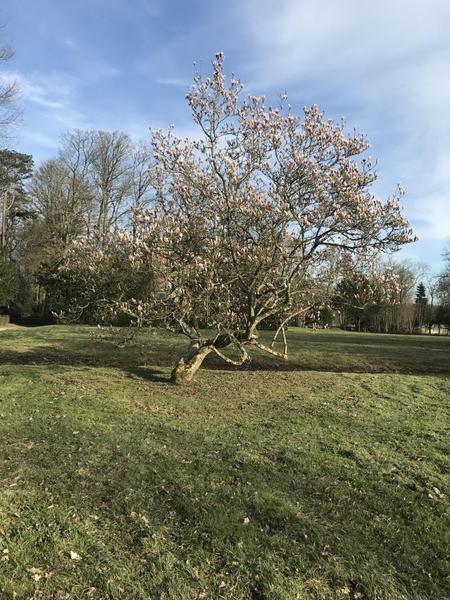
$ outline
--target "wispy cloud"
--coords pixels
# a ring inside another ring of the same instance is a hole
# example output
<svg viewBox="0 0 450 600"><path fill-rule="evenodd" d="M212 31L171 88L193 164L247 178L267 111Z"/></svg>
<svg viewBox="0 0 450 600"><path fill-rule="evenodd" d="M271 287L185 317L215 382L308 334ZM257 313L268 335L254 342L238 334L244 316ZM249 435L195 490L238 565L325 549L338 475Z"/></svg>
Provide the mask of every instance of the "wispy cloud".
<svg viewBox="0 0 450 600"><path fill-rule="evenodd" d="M401 62L413 66L418 51L424 51L440 44L448 45L448 24L450 17L450 4L444 0L430 0L426 3L407 0L379 0L375 3L362 2L358 0L324 0L319 3L312 3L301 0L284 0L274 3L269 0L246 0L248 2L236 4L241 23L246 25L245 35L249 37L255 48L252 71L257 79L264 80L266 74L272 84L297 81L299 75L333 73L354 77L382 68L387 72Z"/></svg>
<svg viewBox="0 0 450 600"><path fill-rule="evenodd" d="M156 79L156 83L160 85L170 86L181 87L188 87L190 82L186 79L179 78L161 77Z"/></svg>
<svg viewBox="0 0 450 600"><path fill-rule="evenodd" d="M276 3L266 0L248 0L244 5L236 3L240 21L247 28L241 32L250 50L246 66L252 88L261 91L289 89L293 104L316 102L332 116L346 116L349 124L366 131L380 157L378 191L387 193L400 179L407 190L405 201L407 211L423 240L440 241L450 235L450 104L450 37L448 33L450 18L450 3L444 0L422 2L378 0L375 4L356 0L323 0L319 4L299 0L282 0ZM415 248L419 254L422 247L419 243Z"/></svg>
<svg viewBox="0 0 450 600"><path fill-rule="evenodd" d="M20 102L23 106L23 122L16 132L19 141L26 146L35 148L36 158L48 156L52 150L55 154L58 146L58 141L62 132L69 129L90 127L90 122L86 115L77 108L77 97L79 81L72 77L62 74L50 74L34 72L26 75L17 71L8 71L0 74L0 80L15 81L18 87L20 96Z"/></svg>
<svg viewBox="0 0 450 600"><path fill-rule="evenodd" d="M55 82L54 78L49 78L46 76L34 76L28 77L16 71L7 71L0 74L0 81L16 82L20 95L23 100L39 105L39 106L51 109L62 110L66 108L66 100L71 92L70 88L66 82Z"/></svg>
<svg viewBox="0 0 450 600"><path fill-rule="evenodd" d="M102 79L116 78L121 74L121 70L117 66L101 60L88 60L79 72L79 77L84 84L91 81L95 81L97 82Z"/></svg>
<svg viewBox="0 0 450 600"><path fill-rule="evenodd" d="M22 139L28 144L35 145L53 151L58 146L59 140L58 136L55 138L38 131L28 130L22 135Z"/></svg>

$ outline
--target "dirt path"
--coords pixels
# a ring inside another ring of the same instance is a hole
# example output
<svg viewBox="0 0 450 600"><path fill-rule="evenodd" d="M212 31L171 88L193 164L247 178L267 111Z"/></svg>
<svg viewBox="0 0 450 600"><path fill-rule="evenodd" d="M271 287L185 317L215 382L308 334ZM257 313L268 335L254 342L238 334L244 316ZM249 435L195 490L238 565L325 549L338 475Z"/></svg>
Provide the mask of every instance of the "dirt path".
<svg viewBox="0 0 450 600"><path fill-rule="evenodd" d="M6 325L0 326L0 332L3 331L16 330L23 329L23 327L19 325L11 324Z"/></svg>

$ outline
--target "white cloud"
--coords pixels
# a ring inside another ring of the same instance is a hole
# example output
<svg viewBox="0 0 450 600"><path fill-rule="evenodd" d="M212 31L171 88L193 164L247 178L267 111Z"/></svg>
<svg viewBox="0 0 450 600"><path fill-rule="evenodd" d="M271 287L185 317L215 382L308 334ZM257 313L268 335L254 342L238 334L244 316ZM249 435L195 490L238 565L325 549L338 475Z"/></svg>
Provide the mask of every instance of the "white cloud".
<svg viewBox="0 0 450 600"><path fill-rule="evenodd" d="M252 66L256 76L263 79L268 76L272 84L289 82L303 74L331 72L336 70L340 73L358 70L366 73L375 67L389 69L395 64L403 61L410 62L415 53L439 42L448 40L448 23L450 19L450 4L445 0L380 0L372 3L360 0L323 0L319 3L313 3L306 0L281 0L275 3L270 0L250 0L237 4L241 20L256 48L256 60Z"/></svg>
<svg viewBox="0 0 450 600"><path fill-rule="evenodd" d="M51 109L63 109L65 106L65 100L70 95L71 91L66 81L54 81L56 79L45 76L26 76L21 73L14 71L5 71L0 74L0 82L16 82L21 96L23 100Z"/></svg>
<svg viewBox="0 0 450 600"><path fill-rule="evenodd" d="M118 77L121 73L120 69L114 65L110 64L107 62L99 60L89 60L84 67L80 75L80 78L84 84L91 81L96 82L100 79L105 79Z"/></svg>
<svg viewBox="0 0 450 600"><path fill-rule="evenodd" d="M29 152L32 147L36 162L49 157L56 153L60 136L66 130L77 128L87 128L91 126L87 116L76 108L78 91L80 84L79 80L64 74L53 73L47 74L36 72L25 74L15 71L4 71L0 76L0 80L13 81L17 82L20 95L20 102L24 108L21 126L17 131L16 139L22 151Z"/></svg>
<svg viewBox="0 0 450 600"><path fill-rule="evenodd" d="M49 150L54 151L57 146L59 141L58 139L37 131L31 130L27 130L22 136L22 141L27 144L32 144Z"/></svg>
<svg viewBox="0 0 450 600"><path fill-rule="evenodd" d="M361 0L325 0L315 3L304 0L249 0L235 5L250 54L246 69L250 79L250 86L260 92L289 90L293 103L315 101L328 111L346 115L349 126L364 130L380 155L380 183L376 188L384 192L392 190L397 179L401 180L407 191L405 202L407 215L413 220L421 237L428 240L443 240L450 235L450 40L448 26L450 19L450 2L443 0L380 0L371 3Z"/></svg>
<svg viewBox="0 0 450 600"><path fill-rule="evenodd" d="M76 75L69 74L64 72L52 72L48 73L36 71L28 73L9 70L0 73L0 81L16 81L19 90L20 100L24 109L22 125L18 131L17 138L25 151L33 148L37 160L48 157L51 149L55 154L58 147L58 141L63 132L73 129L87 129L95 126L88 114L89 104L86 100L85 91L98 86L102 80L118 77L121 71L103 60L92 60L81 65Z"/></svg>
<svg viewBox="0 0 450 600"><path fill-rule="evenodd" d="M178 78L162 77L156 79L156 83L162 85L171 86L188 87L190 82L185 79Z"/></svg>

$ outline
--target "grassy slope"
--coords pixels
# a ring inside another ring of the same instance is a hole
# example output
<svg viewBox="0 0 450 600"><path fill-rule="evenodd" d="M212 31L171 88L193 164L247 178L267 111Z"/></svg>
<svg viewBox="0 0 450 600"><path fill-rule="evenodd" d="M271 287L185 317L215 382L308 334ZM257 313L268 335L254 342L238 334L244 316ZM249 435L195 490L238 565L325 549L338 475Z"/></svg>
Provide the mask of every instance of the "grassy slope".
<svg viewBox="0 0 450 600"><path fill-rule="evenodd" d="M381 600L446 598L446 512L448 504L446 441L450 385L450 338L406 337L327 332L291 331L292 361L288 366L259 357L251 370L221 370L213 360L188 389L167 384L171 359L181 346L175 335L141 333L132 346L119 351L111 341L98 342L90 329L54 327L0 333L0 598L57 598L218 598L289 599L363 598Z"/></svg>

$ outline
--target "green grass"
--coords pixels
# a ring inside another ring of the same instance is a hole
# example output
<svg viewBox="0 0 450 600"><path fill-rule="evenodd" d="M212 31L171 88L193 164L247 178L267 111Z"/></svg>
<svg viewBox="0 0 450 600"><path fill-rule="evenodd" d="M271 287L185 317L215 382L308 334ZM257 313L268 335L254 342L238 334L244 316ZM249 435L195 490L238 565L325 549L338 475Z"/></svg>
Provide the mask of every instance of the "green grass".
<svg viewBox="0 0 450 600"><path fill-rule="evenodd" d="M185 342L167 333L140 332L130 347L118 348L111 337L100 341L94 328L61 326L0 332L0 599L195 599L348 599L387 600L448 598L448 447L450 380L450 338L394 336L320 331L291 330L292 360L284 364L259 355L249 369L224 369L220 361L210 360L192 385L180 388L169 383L170 366Z"/></svg>

